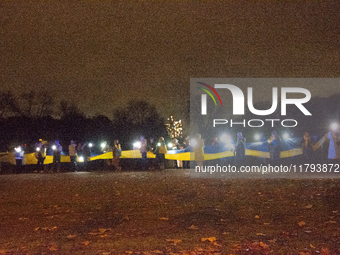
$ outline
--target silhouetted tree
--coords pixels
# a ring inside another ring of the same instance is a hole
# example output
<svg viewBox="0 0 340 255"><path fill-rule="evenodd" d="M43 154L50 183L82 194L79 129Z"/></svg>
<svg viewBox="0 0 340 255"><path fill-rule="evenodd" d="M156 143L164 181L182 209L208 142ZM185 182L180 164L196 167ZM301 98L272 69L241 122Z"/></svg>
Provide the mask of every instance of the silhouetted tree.
<svg viewBox="0 0 340 255"><path fill-rule="evenodd" d="M16 102L15 106L13 110L15 111L22 116L29 117L35 117L39 118L47 116L53 114L54 102L54 101L52 97L48 91L44 91L36 92L33 90L31 90L22 94Z"/></svg>
<svg viewBox="0 0 340 255"><path fill-rule="evenodd" d="M158 113L155 106L148 103L144 101L131 101L126 108L120 108L115 111L113 115L113 119L116 136L120 140L124 143L130 143L134 139L138 139L142 135L148 138L152 137L157 138L162 136L166 136L166 132L164 119Z"/></svg>
<svg viewBox="0 0 340 255"><path fill-rule="evenodd" d="M0 118L10 116L15 114L13 113L18 111L16 109L17 105L16 99L15 97L11 92L7 91L8 92L2 92L0 95Z"/></svg>
<svg viewBox="0 0 340 255"><path fill-rule="evenodd" d="M79 109L75 103L71 103L65 100L61 100L60 102L58 114L61 118L62 117L69 115L74 115L72 116L79 115L84 115Z"/></svg>

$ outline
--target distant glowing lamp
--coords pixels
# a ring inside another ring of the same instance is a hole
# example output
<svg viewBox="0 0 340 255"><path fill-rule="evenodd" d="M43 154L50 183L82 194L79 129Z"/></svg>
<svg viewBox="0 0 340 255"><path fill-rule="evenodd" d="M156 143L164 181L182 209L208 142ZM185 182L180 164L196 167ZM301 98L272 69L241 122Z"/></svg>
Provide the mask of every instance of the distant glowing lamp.
<svg viewBox="0 0 340 255"><path fill-rule="evenodd" d="M232 137L228 134L225 133L221 135L220 140L223 143L228 147L229 147L233 148L234 146Z"/></svg>
<svg viewBox="0 0 340 255"><path fill-rule="evenodd" d="M161 146L161 143L158 143L157 146Z"/></svg>
<svg viewBox="0 0 340 255"><path fill-rule="evenodd" d="M104 143L101 143L101 147L103 150L106 146L106 142L102 142Z"/></svg>
<svg viewBox="0 0 340 255"><path fill-rule="evenodd" d="M330 125L330 129L333 131L337 131L339 126L338 123L334 122Z"/></svg>
<svg viewBox="0 0 340 255"><path fill-rule="evenodd" d="M93 147L93 143L89 143L88 145L90 148Z"/></svg>
<svg viewBox="0 0 340 255"><path fill-rule="evenodd" d="M194 148L197 144L197 140L195 139L191 139L190 143Z"/></svg>
<svg viewBox="0 0 340 255"><path fill-rule="evenodd" d="M220 141L227 144L227 143L231 143L231 136L228 134L222 134L220 138Z"/></svg>
<svg viewBox="0 0 340 255"><path fill-rule="evenodd" d="M40 151L40 147L38 147L37 146L36 151Z"/></svg>
<svg viewBox="0 0 340 255"><path fill-rule="evenodd" d="M254 139L257 141L259 141L261 137L260 134L255 134Z"/></svg>
<svg viewBox="0 0 340 255"><path fill-rule="evenodd" d="M15 147L15 151L18 153L20 153L22 150L20 146L16 148Z"/></svg>
<svg viewBox="0 0 340 255"><path fill-rule="evenodd" d="M284 140L288 140L290 137L289 133L284 133L283 138Z"/></svg>
<svg viewBox="0 0 340 255"><path fill-rule="evenodd" d="M78 158L79 162L84 162L84 158L85 157L81 156Z"/></svg>
<svg viewBox="0 0 340 255"><path fill-rule="evenodd" d="M54 146L53 144L52 149L55 150L57 149L55 144Z"/></svg>
<svg viewBox="0 0 340 255"><path fill-rule="evenodd" d="M172 142L168 143L168 147L171 148L172 148L172 143L170 143Z"/></svg>
<svg viewBox="0 0 340 255"><path fill-rule="evenodd" d="M141 143L142 142L138 141L134 143L133 144L134 149L140 149L141 147Z"/></svg>

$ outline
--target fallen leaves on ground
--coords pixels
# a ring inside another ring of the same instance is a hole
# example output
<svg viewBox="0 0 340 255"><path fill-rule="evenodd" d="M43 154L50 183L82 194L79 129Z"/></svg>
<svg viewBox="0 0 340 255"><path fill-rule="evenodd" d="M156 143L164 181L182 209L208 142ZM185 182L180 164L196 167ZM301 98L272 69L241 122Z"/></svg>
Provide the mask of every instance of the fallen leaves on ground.
<svg viewBox="0 0 340 255"><path fill-rule="evenodd" d="M40 228L40 227L35 228L35 232L36 231L40 230L51 231L57 228L57 226L53 226L55 227L44 227Z"/></svg>
<svg viewBox="0 0 340 255"><path fill-rule="evenodd" d="M54 244L54 245L49 246L48 249L51 251L58 251L58 246Z"/></svg>
<svg viewBox="0 0 340 255"><path fill-rule="evenodd" d="M82 244L86 246L88 246L90 242L89 241L85 241L80 244Z"/></svg>
<svg viewBox="0 0 340 255"><path fill-rule="evenodd" d="M203 241L201 242L207 241L207 240L211 242L215 242L216 241L216 237L210 237L208 238L204 238L200 239Z"/></svg>
<svg viewBox="0 0 340 255"><path fill-rule="evenodd" d="M166 239L167 242L171 242L175 245L176 245L181 242L182 242L182 240L176 239Z"/></svg>
<svg viewBox="0 0 340 255"><path fill-rule="evenodd" d="M263 233L256 233L257 236L265 236L265 234Z"/></svg>
<svg viewBox="0 0 340 255"><path fill-rule="evenodd" d="M307 224L303 221L302 221L297 224L301 227L302 227L306 225Z"/></svg>
<svg viewBox="0 0 340 255"><path fill-rule="evenodd" d="M321 251L321 255L330 255L331 254L328 249L328 248L323 247Z"/></svg>
<svg viewBox="0 0 340 255"><path fill-rule="evenodd" d="M234 244L233 246L233 250L238 254L244 254L243 252L245 252L245 254L263 254L264 255L271 254L272 250L271 252L269 245L263 242L253 242L244 245L238 244Z"/></svg>
<svg viewBox="0 0 340 255"><path fill-rule="evenodd" d="M189 228L188 226L188 229L195 230L199 228L193 225L192 224Z"/></svg>
<svg viewBox="0 0 340 255"><path fill-rule="evenodd" d="M112 229L107 229L101 228L97 231L99 232L91 232L87 234L92 235L98 235L102 236L103 235L107 232L111 230Z"/></svg>

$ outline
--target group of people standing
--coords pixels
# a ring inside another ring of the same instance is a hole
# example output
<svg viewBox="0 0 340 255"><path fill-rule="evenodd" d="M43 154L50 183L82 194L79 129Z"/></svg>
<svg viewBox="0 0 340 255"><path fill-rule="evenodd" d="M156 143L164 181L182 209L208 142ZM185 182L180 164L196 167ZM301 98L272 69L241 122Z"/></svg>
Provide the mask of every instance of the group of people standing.
<svg viewBox="0 0 340 255"><path fill-rule="evenodd" d="M71 140L68 149L68 154L70 158L71 166L71 170L75 172L81 167L83 170L87 170L88 166L88 162L91 156L91 149L89 143L75 143L75 141ZM36 144L36 149L35 156L37 160L38 171L47 171L46 166L44 162L46 158L46 152L47 148L46 145L46 141L40 140L38 144ZM61 145L57 139L52 147L53 153L53 163L49 171L50 172L59 172L61 165L61 158L63 150ZM120 171L121 169L119 162L119 158L121 155L121 146L118 140L114 140L112 151L113 157L110 161L114 167L116 171ZM81 161L81 166L79 166L78 161Z"/></svg>
<svg viewBox="0 0 340 255"><path fill-rule="evenodd" d="M279 160L280 156L281 148L281 140L276 131L274 130L271 134L268 144L268 148L270 156L271 163L275 163ZM237 141L236 146L234 151L235 159L236 163L242 163L245 157L246 143L246 139L241 132L237 132Z"/></svg>
<svg viewBox="0 0 340 255"><path fill-rule="evenodd" d="M328 155L328 159L340 159L340 131L336 129L334 130L330 130L327 135L327 139L329 140ZM278 163L280 158L281 148L282 143L278 133L274 130L271 135L268 141L268 149L270 156L270 163L274 164ZM309 132L305 132L303 137L300 143L303 155L304 161L308 163L312 161L314 152L313 146L315 144ZM246 139L241 132L237 132L237 140L234 151L235 163L242 163L245 157L246 143ZM217 136L213 140L212 145L217 147L218 143ZM266 140L263 133L261 133L260 141L265 142Z"/></svg>
<svg viewBox="0 0 340 255"><path fill-rule="evenodd" d="M165 166L165 154L167 154L167 147L165 143L164 137L160 137L157 143L155 142L154 138L150 138L149 143L145 137L141 136L141 141L140 152L142 156L142 169L144 170L151 169L155 168L160 170L164 170ZM156 164L150 164L148 163L147 154L149 151L155 154L156 156Z"/></svg>
<svg viewBox="0 0 340 255"><path fill-rule="evenodd" d="M162 170L165 168L165 156L168 152L168 146L172 150L189 149L189 141L188 136L184 138L181 144L179 143L178 139L174 138L172 139L171 146L165 143L164 137L161 137L157 140L151 137L148 141L145 137L141 136L140 141L140 147L139 149L142 156L142 169L145 170L149 169L151 170L155 169ZM189 168L189 162L191 161L174 160L172 167L177 168ZM150 159L148 161L147 155L148 151L156 155L156 160Z"/></svg>

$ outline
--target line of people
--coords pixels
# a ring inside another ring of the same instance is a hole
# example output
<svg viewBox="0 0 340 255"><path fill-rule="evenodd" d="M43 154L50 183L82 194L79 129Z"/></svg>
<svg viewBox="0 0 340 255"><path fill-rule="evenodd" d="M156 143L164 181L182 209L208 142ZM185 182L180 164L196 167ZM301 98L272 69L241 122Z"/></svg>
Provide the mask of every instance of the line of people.
<svg viewBox="0 0 340 255"><path fill-rule="evenodd" d="M149 141L142 136L140 139L140 152L142 156L142 170L153 169L163 170L165 167L165 156L168 152L167 146L163 137L160 137L157 142L151 137ZM41 140L36 145L35 156L37 160L38 171L60 172L61 163L61 157L63 149L58 140L52 145L53 153L53 163L49 170L44 163L46 156L46 149L47 151L46 141ZM86 170L91 154L91 149L89 143L80 143L76 144L72 139L67 151L70 157L71 167L72 171L76 172L80 166L77 161L77 157L81 163L81 168ZM171 149L179 150L180 149L189 149L190 146L195 155L195 160L197 165L203 165L204 159L204 140L199 135L192 137L196 144L189 144L189 138L185 137L181 145L179 143L177 139L173 139ZM280 138L275 129L267 142L263 134L259 141L266 142L270 156L270 161L274 164L278 162L280 158L281 148L282 143ZM336 159L340 158L340 134L339 130L330 130L326 137L329 140L328 159ZM121 146L118 140L114 140L112 148L108 145L102 147L102 152L112 151L113 157L109 161L116 171L120 171L121 169L119 157L121 157ZM234 148L234 161L238 164L243 162L245 158L246 143L246 139L241 132L237 132L237 141ZM300 143L302 149L305 162L310 162L313 158L313 149L314 141L308 132L305 132L303 138ZM22 164L23 152L22 148L16 148L15 152L17 168L20 168ZM174 168L190 168L190 161L185 161L175 160ZM156 154L156 160L148 160L147 155L148 151ZM212 145L217 148L220 146L216 136L213 140Z"/></svg>
<svg viewBox="0 0 340 255"><path fill-rule="evenodd" d="M267 142L268 149L270 156L270 162L274 164L280 160L280 156L282 143L281 139L275 129L271 134L269 140L266 140L262 132L259 139L262 142ZM340 129L333 129L328 132L327 137L329 141L328 150L328 159L340 159ZM315 142L312 138L309 132L305 132L300 144L302 151L304 160L306 163L312 161L315 155L314 154L313 145L314 147ZM237 132L237 141L234 148L234 157L235 163L239 164L244 161L245 157L246 143L246 139L241 132ZM213 147L218 148L219 146L218 138L214 137L212 144ZM199 141L200 136L196 137ZM215 150L218 151L218 149Z"/></svg>
<svg viewBox="0 0 340 255"><path fill-rule="evenodd" d="M52 147L53 153L53 161L52 165L48 171L47 166L43 164L46 158L46 152L47 148L46 145L46 141L40 140L38 144L36 144L36 149L35 156L37 160L37 166L39 171L48 172L60 172L61 164L61 157L64 150L57 139ZM70 159L71 164L70 165L72 171L77 172L80 167L83 170L87 170L88 166L88 162L91 156L91 147L89 143L80 143L76 144L75 141L71 140L68 149L68 155ZM101 149L107 149L107 151L112 151L113 157L110 161L110 164L114 167L117 172L121 170L119 159L121 155L121 146L118 140L114 140L112 148L108 146ZM78 165L80 161L81 165Z"/></svg>

